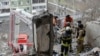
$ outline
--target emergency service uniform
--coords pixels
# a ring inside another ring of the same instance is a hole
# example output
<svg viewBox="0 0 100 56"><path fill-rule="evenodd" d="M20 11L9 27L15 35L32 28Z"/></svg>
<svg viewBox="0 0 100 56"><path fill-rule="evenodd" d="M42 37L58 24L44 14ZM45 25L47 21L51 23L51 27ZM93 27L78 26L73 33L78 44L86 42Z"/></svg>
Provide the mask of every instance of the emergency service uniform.
<svg viewBox="0 0 100 56"><path fill-rule="evenodd" d="M54 37L55 37L54 40L55 44L58 44L59 43L59 39L57 37L57 32L59 29L59 27L57 25L57 18L59 17L55 16L53 18L53 25Z"/></svg>
<svg viewBox="0 0 100 56"><path fill-rule="evenodd" d="M77 27L76 31L77 29L77 34L76 38L78 38L79 34L79 30L81 29L79 29L81 25L83 28L83 23L82 25L81 21L77 21Z"/></svg>
<svg viewBox="0 0 100 56"><path fill-rule="evenodd" d="M78 53L79 53L83 51L84 47L83 43L84 43L85 31L86 30L82 29L80 31L79 29L79 34L77 43L78 45L77 49L78 47L77 52Z"/></svg>
<svg viewBox="0 0 100 56"><path fill-rule="evenodd" d="M68 51L71 44L71 35L72 31L70 27L66 27L65 34L63 34L63 37L61 39L61 56L67 56L68 55Z"/></svg>

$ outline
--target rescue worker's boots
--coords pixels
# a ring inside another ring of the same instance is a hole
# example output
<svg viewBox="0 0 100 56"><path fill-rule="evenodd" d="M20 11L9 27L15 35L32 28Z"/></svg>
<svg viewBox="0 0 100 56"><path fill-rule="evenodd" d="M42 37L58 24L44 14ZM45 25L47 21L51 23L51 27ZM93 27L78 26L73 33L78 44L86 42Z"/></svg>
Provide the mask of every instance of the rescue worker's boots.
<svg viewBox="0 0 100 56"><path fill-rule="evenodd" d="M66 53L64 56L68 56Z"/></svg>
<svg viewBox="0 0 100 56"><path fill-rule="evenodd" d="M60 56L64 56L64 52L61 52Z"/></svg>
<svg viewBox="0 0 100 56"><path fill-rule="evenodd" d="M63 56L62 52L60 56Z"/></svg>
<svg viewBox="0 0 100 56"><path fill-rule="evenodd" d="M83 49L82 49L80 45L77 49L77 56L79 56L80 52L81 53Z"/></svg>
<svg viewBox="0 0 100 56"><path fill-rule="evenodd" d="M62 54L59 56L69 56L66 54Z"/></svg>
<svg viewBox="0 0 100 56"><path fill-rule="evenodd" d="M73 53L73 50L70 50L68 51Z"/></svg>
<svg viewBox="0 0 100 56"><path fill-rule="evenodd" d="M67 49L64 53L64 56L68 56L68 51Z"/></svg>

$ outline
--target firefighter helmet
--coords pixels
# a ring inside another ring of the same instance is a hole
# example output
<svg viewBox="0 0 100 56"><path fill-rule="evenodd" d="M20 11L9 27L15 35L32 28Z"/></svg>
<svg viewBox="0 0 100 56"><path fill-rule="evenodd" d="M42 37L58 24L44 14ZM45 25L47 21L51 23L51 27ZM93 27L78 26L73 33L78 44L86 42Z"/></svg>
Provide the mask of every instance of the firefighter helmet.
<svg viewBox="0 0 100 56"><path fill-rule="evenodd" d="M68 26L67 25L66 30L69 30L72 29Z"/></svg>

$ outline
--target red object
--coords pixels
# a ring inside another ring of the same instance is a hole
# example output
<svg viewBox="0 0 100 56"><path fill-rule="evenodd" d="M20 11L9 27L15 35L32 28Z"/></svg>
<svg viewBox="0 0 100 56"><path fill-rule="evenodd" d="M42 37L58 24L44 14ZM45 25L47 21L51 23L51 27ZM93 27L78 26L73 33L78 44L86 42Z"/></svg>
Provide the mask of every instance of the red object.
<svg viewBox="0 0 100 56"><path fill-rule="evenodd" d="M15 44L11 42L9 42L9 46L11 46L14 54L13 56L17 56L17 52L19 54L27 54L27 49L26 51L22 51L22 53L20 49L20 44L25 45L27 45L27 47L32 46L33 46L33 43L30 43L28 37L28 35L26 34L19 34L17 41L17 43ZM23 46L23 48L24 48L24 47Z"/></svg>
<svg viewBox="0 0 100 56"><path fill-rule="evenodd" d="M20 34L18 38L18 43L20 44L29 42L28 41L28 35L24 34Z"/></svg>
<svg viewBox="0 0 100 56"><path fill-rule="evenodd" d="M26 34L20 34L18 37L18 44L25 44L29 46L32 46L33 44L34 43L30 43L28 39L28 35Z"/></svg>
<svg viewBox="0 0 100 56"><path fill-rule="evenodd" d="M73 20L70 16L69 18L65 18L64 21L64 27L66 27L67 26L67 22L73 22Z"/></svg>

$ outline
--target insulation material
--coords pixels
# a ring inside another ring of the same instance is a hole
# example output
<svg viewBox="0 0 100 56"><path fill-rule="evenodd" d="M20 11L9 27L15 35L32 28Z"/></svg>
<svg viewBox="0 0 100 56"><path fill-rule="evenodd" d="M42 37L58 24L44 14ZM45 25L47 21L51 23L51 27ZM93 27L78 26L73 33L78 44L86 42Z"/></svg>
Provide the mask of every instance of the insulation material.
<svg viewBox="0 0 100 56"><path fill-rule="evenodd" d="M48 51L49 47L49 40L50 40L47 34L50 30L49 27L49 25L47 24L45 25L43 25L37 29L37 33L38 45L39 51ZM44 43L45 43L45 44L44 45Z"/></svg>
<svg viewBox="0 0 100 56"><path fill-rule="evenodd" d="M42 56L46 56L45 55L51 56L53 51L53 42L54 38L53 25L52 21L53 17L52 14L51 14L47 12L44 13L37 16L33 17L32 23L33 27L33 34L35 40L36 37L36 41L34 42L36 47L37 49L37 51L38 53L37 52L38 56L44 55ZM36 23L36 29L35 28L34 24L35 25ZM35 33L35 29L36 30L36 34L34 34ZM36 42L36 43L35 44L35 42ZM36 45L37 45L38 46L36 46Z"/></svg>
<svg viewBox="0 0 100 56"><path fill-rule="evenodd" d="M94 47L98 46L99 48L100 46L100 25L98 21L90 21L92 22L87 22L86 25L86 36L88 41L86 41Z"/></svg>
<svg viewBox="0 0 100 56"><path fill-rule="evenodd" d="M8 35L6 34L0 34L0 56L11 56L12 55L11 51L12 52L10 48L8 46L7 41L6 43Z"/></svg>

